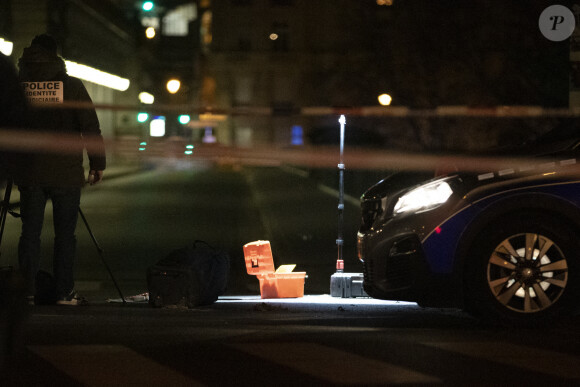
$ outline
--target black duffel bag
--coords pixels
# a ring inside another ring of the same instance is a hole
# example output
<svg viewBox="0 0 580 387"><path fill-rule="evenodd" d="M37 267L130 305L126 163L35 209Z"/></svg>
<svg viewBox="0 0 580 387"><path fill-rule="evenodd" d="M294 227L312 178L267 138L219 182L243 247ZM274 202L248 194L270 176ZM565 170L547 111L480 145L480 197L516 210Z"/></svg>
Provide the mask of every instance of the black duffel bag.
<svg viewBox="0 0 580 387"><path fill-rule="evenodd" d="M178 306L191 308L197 306L213 304L226 290L229 274L230 261L228 254L223 251L214 248L205 242L197 240L191 245L175 250L155 264L147 268L147 277L149 296L149 304L156 307Z"/></svg>

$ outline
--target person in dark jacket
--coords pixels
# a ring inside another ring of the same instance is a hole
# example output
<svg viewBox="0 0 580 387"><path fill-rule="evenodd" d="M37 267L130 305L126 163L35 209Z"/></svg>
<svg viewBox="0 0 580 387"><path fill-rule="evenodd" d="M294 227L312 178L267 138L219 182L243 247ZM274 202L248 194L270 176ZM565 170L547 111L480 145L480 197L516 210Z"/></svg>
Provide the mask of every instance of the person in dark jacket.
<svg viewBox="0 0 580 387"><path fill-rule="evenodd" d="M0 53L0 85L0 126L3 130L0 140L0 181L11 179L14 156L14 150L6 146L5 142L15 129L20 128L24 125L25 118L27 115L27 103L22 90L20 86L14 66L9 59L4 54Z"/></svg>
<svg viewBox="0 0 580 387"><path fill-rule="evenodd" d="M26 313L26 307L24 303L25 288L23 279L8 267L0 267L0 375L3 375L4 367L8 369L11 357L17 354L20 349L17 344L22 340L22 328ZM14 155L11 148L7 147L6 141L12 135L14 130L22 126L27 112L27 103L19 83L14 65L4 54L0 53L0 102L0 177L7 180L11 179L12 160ZM0 243L2 238L2 231L0 227ZM5 189L10 189L12 185L8 185ZM0 265L5 263L0 261Z"/></svg>
<svg viewBox="0 0 580 387"><path fill-rule="evenodd" d="M27 280L29 300L33 303L35 292L35 279L39 269L40 255L40 240L46 203L48 199L52 200L55 237L54 241L53 272L56 281L57 305L74 305L85 304L86 300L78 296L74 288L74 262L76 251L76 228L82 187L85 183L83 163L83 151L87 150L90 170L88 180L91 185L101 181L106 164L105 150L98 119L89 94L80 80L67 75L64 61L57 53L57 43L51 36L44 34L35 37L29 47L25 48L18 64L20 72L19 77L26 96L33 107L28 123L30 130L26 135L41 139L45 147L31 149L19 165L18 173L13 180L19 187L21 202L22 232L19 242L19 267ZM64 103L79 103L83 106L60 107Z"/></svg>

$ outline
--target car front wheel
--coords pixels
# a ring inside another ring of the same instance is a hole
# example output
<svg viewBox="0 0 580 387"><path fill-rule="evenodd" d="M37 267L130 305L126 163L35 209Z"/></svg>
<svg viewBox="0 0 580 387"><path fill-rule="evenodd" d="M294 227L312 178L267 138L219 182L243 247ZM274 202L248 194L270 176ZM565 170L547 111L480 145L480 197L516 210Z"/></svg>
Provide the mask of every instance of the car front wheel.
<svg viewBox="0 0 580 387"><path fill-rule="evenodd" d="M563 311L570 309L578 296L577 256L578 248L575 235L570 230L551 218L537 215L512 216L501 220L483 232L473 248L470 262L466 262L466 284L467 309L481 317L512 323L534 323L541 322Z"/></svg>

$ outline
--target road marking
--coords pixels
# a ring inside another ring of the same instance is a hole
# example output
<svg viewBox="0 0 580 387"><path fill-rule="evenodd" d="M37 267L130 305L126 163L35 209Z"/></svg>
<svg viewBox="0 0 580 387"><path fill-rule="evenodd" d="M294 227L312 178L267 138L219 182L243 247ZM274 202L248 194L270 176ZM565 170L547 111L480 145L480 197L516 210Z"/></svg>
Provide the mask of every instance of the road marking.
<svg viewBox="0 0 580 387"><path fill-rule="evenodd" d="M310 175L308 171L302 170L302 169L286 165L281 165L280 169L288 173L293 174L299 176L303 178L309 178ZM328 186L323 184L318 184L317 188L322 192L331 196L338 198L339 196L339 191ZM360 206L360 200L348 194L344 194L344 198L345 202L347 202L356 206Z"/></svg>
<svg viewBox="0 0 580 387"><path fill-rule="evenodd" d="M305 374L337 384L349 384L358 385L367 384L430 383L441 383L440 379L410 369L369 358L364 357L338 349L312 343L294 342L292 343L242 343L231 345L237 349L246 353L298 371Z"/></svg>
<svg viewBox="0 0 580 387"><path fill-rule="evenodd" d="M48 346L28 346L29 350L46 360L59 370L85 386L116 386L139 385L202 386L204 385L172 369L158 363L126 347L117 345L60 345Z"/></svg>
<svg viewBox="0 0 580 387"><path fill-rule="evenodd" d="M339 198L339 191L323 184L318 184L317 188L321 191L325 193L334 197ZM355 206L360 206L360 200L350 195L346 194L345 193L343 197L345 202L352 204Z"/></svg>
<svg viewBox="0 0 580 387"><path fill-rule="evenodd" d="M303 178L308 178L311 174L307 171L299 168L293 167L285 164L280 166L280 169L288 173L293 174L299 176Z"/></svg>
<svg viewBox="0 0 580 387"><path fill-rule="evenodd" d="M501 342L425 342L424 345L447 351L459 353L466 356L479 358L494 362L517 367L528 370L541 373L569 379L580 378L580 357L548 350L543 350L525 346Z"/></svg>

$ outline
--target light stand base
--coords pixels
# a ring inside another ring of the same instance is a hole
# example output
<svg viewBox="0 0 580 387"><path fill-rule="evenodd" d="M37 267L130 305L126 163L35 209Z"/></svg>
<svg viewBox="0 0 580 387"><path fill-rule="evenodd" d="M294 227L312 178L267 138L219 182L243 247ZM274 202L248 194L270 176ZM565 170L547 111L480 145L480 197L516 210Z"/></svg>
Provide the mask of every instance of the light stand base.
<svg viewBox="0 0 580 387"><path fill-rule="evenodd" d="M363 287L363 273L343 273L337 272L331 276L330 287L330 294L332 297L345 298L369 297Z"/></svg>

